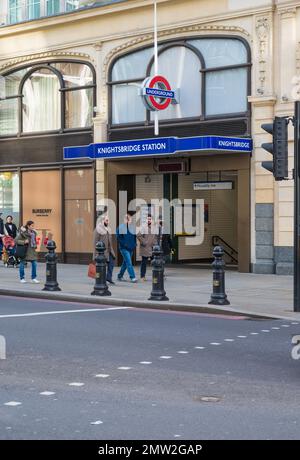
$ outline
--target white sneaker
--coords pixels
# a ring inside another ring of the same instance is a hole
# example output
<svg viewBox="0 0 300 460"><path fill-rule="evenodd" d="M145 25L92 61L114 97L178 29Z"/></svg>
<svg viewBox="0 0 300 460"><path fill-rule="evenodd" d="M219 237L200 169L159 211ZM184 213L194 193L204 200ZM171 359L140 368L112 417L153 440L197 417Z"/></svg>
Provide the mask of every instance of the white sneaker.
<svg viewBox="0 0 300 460"><path fill-rule="evenodd" d="M39 280L35 278L36 279L32 279L31 282L33 283L40 284L40 281Z"/></svg>
<svg viewBox="0 0 300 460"><path fill-rule="evenodd" d="M134 278L130 280L132 284L133 283L137 283L138 280L135 278Z"/></svg>
<svg viewBox="0 0 300 460"><path fill-rule="evenodd" d="M26 283L28 282L24 279L21 279L20 282L22 283Z"/></svg>

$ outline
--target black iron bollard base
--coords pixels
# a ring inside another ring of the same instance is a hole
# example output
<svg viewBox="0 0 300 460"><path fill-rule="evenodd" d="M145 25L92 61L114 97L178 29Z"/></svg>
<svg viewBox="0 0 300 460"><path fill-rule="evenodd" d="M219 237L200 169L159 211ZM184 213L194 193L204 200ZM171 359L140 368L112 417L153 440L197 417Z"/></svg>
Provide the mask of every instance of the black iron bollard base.
<svg viewBox="0 0 300 460"><path fill-rule="evenodd" d="M94 291L92 291L91 295L96 296L111 296L111 292L109 291L108 287L105 289L94 289Z"/></svg>
<svg viewBox="0 0 300 460"><path fill-rule="evenodd" d="M156 296L158 295L154 295L150 294L152 295L148 298L148 300L157 301L169 301L169 299L166 295Z"/></svg>
<svg viewBox="0 0 300 460"><path fill-rule="evenodd" d="M227 296L224 297L226 298L217 298L213 296L211 296L211 300L207 303L213 305L220 305L218 306L226 305L230 305L230 303L227 298Z"/></svg>
<svg viewBox="0 0 300 460"><path fill-rule="evenodd" d="M42 291L49 291L53 292L57 291L61 291L61 288L59 288L58 284L55 286L50 285L46 283L43 288Z"/></svg>

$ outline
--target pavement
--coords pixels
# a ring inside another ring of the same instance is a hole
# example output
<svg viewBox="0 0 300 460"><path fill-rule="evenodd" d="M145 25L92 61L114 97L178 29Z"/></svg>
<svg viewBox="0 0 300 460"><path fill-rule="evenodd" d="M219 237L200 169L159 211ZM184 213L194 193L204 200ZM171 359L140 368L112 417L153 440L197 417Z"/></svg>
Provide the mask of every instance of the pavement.
<svg viewBox="0 0 300 460"><path fill-rule="evenodd" d="M6 337L6 360L0 360L0 439L44 439L147 440L260 439L299 439L300 412L297 402L300 398L300 362L291 358L292 337L299 333L299 321L266 320L237 316L226 316L155 310L70 303L62 301L2 297L0 304L0 334Z"/></svg>
<svg viewBox="0 0 300 460"><path fill-rule="evenodd" d="M87 277L87 267L83 265L59 264L56 271L61 292L48 292L42 291L45 280L46 265L41 262L38 267L38 274L41 284L35 285L30 283L20 284L17 269L4 267L1 262L0 267L0 294L37 298L58 299L75 302L86 302L106 305L127 306L143 308L175 310L208 313L236 314L270 318L300 320L300 313L293 312L293 277L289 276L246 274L228 270L226 274L226 292L231 305L225 306L213 306L208 304L212 290L212 271L194 266L178 266L166 267L165 289L170 301L162 302L148 301L152 287L151 270L149 267L146 282L140 281L136 284L116 281L116 285L109 287L112 295L108 297L96 297L90 295L93 289L94 281ZM30 263L26 271L27 280L30 280ZM114 273L114 279L119 271L116 267ZM138 274L138 266L135 270Z"/></svg>

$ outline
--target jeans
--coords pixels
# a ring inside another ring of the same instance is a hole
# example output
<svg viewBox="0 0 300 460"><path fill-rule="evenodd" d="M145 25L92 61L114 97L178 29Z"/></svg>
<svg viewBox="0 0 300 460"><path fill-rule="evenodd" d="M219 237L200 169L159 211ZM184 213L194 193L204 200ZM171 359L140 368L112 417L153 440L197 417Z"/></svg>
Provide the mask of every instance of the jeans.
<svg viewBox="0 0 300 460"><path fill-rule="evenodd" d="M31 275L31 279L36 279L37 277L37 261L33 260L35 261L31 261L32 267ZM20 263L19 269L20 279L25 279L25 273L24 266L25 260L21 260Z"/></svg>
<svg viewBox="0 0 300 460"><path fill-rule="evenodd" d="M150 258L142 256L142 259L140 269L140 274L141 278L144 278L146 274L148 259Z"/></svg>
<svg viewBox="0 0 300 460"><path fill-rule="evenodd" d="M112 276L114 265L114 259L111 253L109 255L109 259L107 263L107 275L106 277L107 281L112 281Z"/></svg>
<svg viewBox="0 0 300 460"><path fill-rule="evenodd" d="M123 262L119 273L118 276L119 279L123 278L123 276L127 268L127 270L131 280L135 278L135 272L132 263L132 258L133 250L131 251L124 249L120 249L121 254L123 258Z"/></svg>

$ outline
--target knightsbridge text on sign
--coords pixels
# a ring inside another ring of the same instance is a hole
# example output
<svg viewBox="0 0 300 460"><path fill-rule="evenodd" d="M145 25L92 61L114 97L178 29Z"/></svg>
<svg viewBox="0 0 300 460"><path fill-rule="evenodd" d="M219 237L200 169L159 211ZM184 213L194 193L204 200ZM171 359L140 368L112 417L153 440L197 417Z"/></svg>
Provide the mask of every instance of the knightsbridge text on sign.
<svg viewBox="0 0 300 460"><path fill-rule="evenodd" d="M208 151L217 151L240 152L248 153L252 151L252 139L246 138L234 138L214 136L195 136L197 137L182 138L172 137L123 141L113 142L109 142L98 144L91 144L87 146L69 147L64 147L64 160L80 158L103 159L142 157L161 155L171 155L179 152Z"/></svg>

